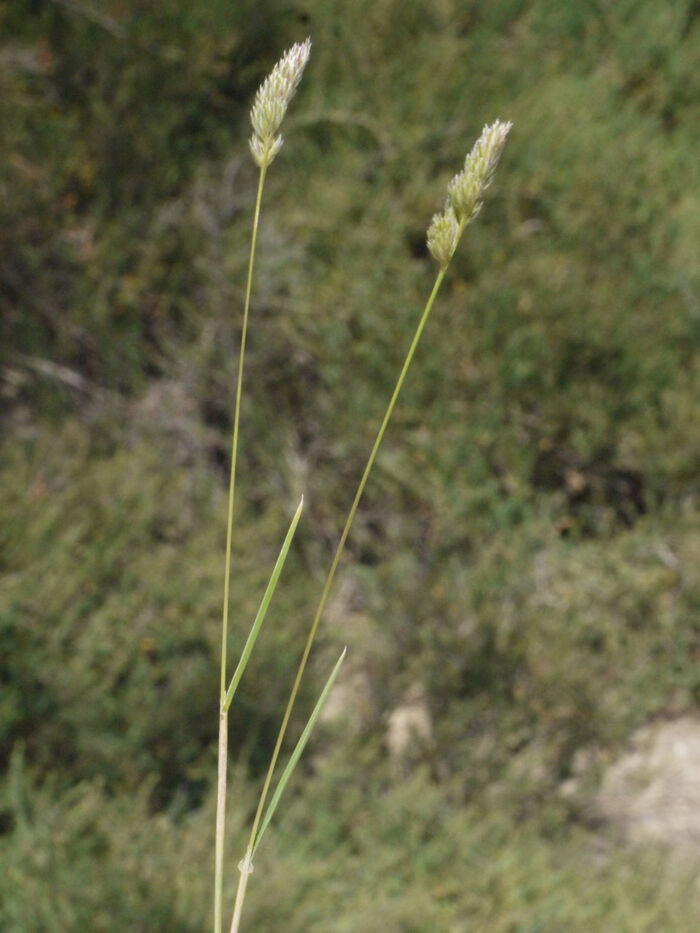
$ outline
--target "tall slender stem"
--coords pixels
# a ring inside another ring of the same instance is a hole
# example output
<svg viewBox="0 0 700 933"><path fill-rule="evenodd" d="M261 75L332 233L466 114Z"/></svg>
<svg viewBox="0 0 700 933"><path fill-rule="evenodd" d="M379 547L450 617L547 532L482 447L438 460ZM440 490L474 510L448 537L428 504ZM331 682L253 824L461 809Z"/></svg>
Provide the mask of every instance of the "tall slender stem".
<svg viewBox="0 0 700 933"><path fill-rule="evenodd" d="M228 507L228 511L222 627L221 671L220 684L220 705L223 706L226 689L226 669L231 551L237 456L243 374L254 263L261 202L266 169L264 164L260 170L253 224L246 290L237 379L232 446Z"/></svg>
<svg viewBox="0 0 700 933"><path fill-rule="evenodd" d="M227 776L228 713L220 711L219 716L217 787L216 834L215 845L215 893L214 916L214 933L222 933L223 887L223 858L225 830Z"/></svg>
<svg viewBox="0 0 700 933"><path fill-rule="evenodd" d="M226 678L231 551L240 411L245 353L254 262L262 194L267 166L264 162L260 169L252 232L240 349L236 391L229 488L222 623L219 722L215 856L214 921L214 933L222 933L223 871L227 777L227 755L228 715L224 708L227 683Z"/></svg>
<svg viewBox="0 0 700 933"><path fill-rule="evenodd" d="M385 432L419 341L446 271L446 267L439 272L417 327L360 481L329 570L288 701L261 793L250 836L248 851L252 852L273 775L291 714L315 636L354 517ZM236 933L242 906L242 899L245 893L245 883L239 884L234 917L235 923L231 929L231 933Z"/></svg>
<svg viewBox="0 0 700 933"><path fill-rule="evenodd" d="M252 873L252 853L249 848L244 858L239 865L239 869L240 875L230 933L238 933L247 884L249 875Z"/></svg>

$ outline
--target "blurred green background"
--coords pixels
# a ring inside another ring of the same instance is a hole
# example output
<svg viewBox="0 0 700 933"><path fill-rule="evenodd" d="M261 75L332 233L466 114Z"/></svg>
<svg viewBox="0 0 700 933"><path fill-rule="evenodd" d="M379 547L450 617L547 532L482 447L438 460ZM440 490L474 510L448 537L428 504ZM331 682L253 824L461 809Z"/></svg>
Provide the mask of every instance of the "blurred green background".
<svg viewBox="0 0 700 933"><path fill-rule="evenodd" d="M515 122L483 214L464 238L443 287L363 501L293 723L295 737L341 644L351 647L336 697L258 857L246 909L247 929L262 931L691 931L700 921L687 872L651 848L630 846L597 816L594 797L604 769L641 722L696 712L700 698L700 377L699 4L681 0L4 0L0 12L0 929L9 933L198 933L210 926L219 629L232 401L256 171L247 151L248 109L257 86L286 47L310 34L313 55L284 127L285 146L270 171L265 191L245 385L232 596L232 655L241 645L300 492L308 504L263 635L233 711L229 902L247 823L324 576L379 420L435 273L424 246L426 225L482 125L498 117ZM386 739L414 713L421 739L392 752Z"/></svg>

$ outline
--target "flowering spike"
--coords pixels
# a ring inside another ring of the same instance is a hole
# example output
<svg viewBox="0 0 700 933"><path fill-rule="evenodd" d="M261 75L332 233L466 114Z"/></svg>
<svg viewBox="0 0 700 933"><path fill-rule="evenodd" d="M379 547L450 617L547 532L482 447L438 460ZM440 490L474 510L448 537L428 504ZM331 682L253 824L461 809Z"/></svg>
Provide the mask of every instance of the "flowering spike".
<svg viewBox="0 0 700 933"><path fill-rule="evenodd" d="M427 235L428 248L443 270L447 267L465 226L477 216L481 209L483 195L492 180L512 123L498 120L489 126L485 126L479 138L466 157L463 169L449 182L447 201L444 212L434 216Z"/></svg>
<svg viewBox="0 0 700 933"><path fill-rule="evenodd" d="M459 237L459 227L454 210L449 203L443 213L434 215L427 234L427 245L429 250L442 269L447 267L457 245Z"/></svg>
<svg viewBox="0 0 700 933"><path fill-rule="evenodd" d="M297 43L288 50L259 88L250 115L254 133L250 141L251 152L257 164L262 167L270 164L282 146L282 138L278 131L290 102L299 84L311 51L311 42L308 38L302 43Z"/></svg>
<svg viewBox="0 0 700 933"><path fill-rule="evenodd" d="M464 169L452 179L448 187L448 196L460 224L464 226L477 215L484 192L491 183L509 131L513 123L498 120L489 126L485 126L479 138L465 159Z"/></svg>

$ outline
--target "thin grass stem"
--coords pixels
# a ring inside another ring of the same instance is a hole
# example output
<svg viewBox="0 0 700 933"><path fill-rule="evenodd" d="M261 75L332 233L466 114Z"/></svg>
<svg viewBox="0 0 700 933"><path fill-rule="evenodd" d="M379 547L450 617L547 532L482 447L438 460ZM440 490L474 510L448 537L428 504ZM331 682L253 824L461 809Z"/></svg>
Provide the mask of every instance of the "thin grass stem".
<svg viewBox="0 0 700 933"><path fill-rule="evenodd" d="M253 271L261 202L267 165L263 164L260 169L254 216L247 278L236 390L228 506L228 511L222 627L221 671L220 684L220 706L224 704L226 689L226 670L231 550L238 442L243 375Z"/></svg>
<svg viewBox="0 0 700 933"><path fill-rule="evenodd" d="M446 271L447 266L439 271L415 332L360 481L331 564L291 691L260 796L249 839L248 853L253 851L274 772L299 688L318 627L357 509L384 435L423 331ZM239 885L231 933L237 933L247 881Z"/></svg>
<svg viewBox="0 0 700 933"><path fill-rule="evenodd" d="M222 933L223 875L223 864L226 808L228 713L225 708L226 690L226 673L231 554L237 456L244 363L255 253L263 188L267 165L262 163L260 170L253 223L244 308L236 391L228 504L222 628L220 686L217 785L217 804L215 850L214 929L214 933Z"/></svg>
<svg viewBox="0 0 700 933"><path fill-rule="evenodd" d="M252 861L252 851L249 847L244 858L238 866L240 874L235 903L230 933L238 933L240 925L243 904L247 887L248 877L253 872Z"/></svg>

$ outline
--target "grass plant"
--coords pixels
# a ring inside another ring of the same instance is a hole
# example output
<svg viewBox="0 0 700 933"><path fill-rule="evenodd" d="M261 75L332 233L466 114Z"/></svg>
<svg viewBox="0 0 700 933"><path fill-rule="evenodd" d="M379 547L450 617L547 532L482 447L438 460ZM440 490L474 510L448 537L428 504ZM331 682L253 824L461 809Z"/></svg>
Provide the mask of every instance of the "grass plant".
<svg viewBox="0 0 700 933"><path fill-rule="evenodd" d="M229 594L227 688L302 492L305 508L257 642L228 712L229 772L223 880L226 933L253 814L327 569L434 274L423 231L467 145L496 114L512 117L518 132L508 139L508 185L497 184L474 236L455 252L363 494L298 693L268 799L344 643L349 647L336 687L254 857L242 928L293 933L450 930L693 931L699 929L696 883L662 852L635 850L595 810L598 782L641 724L698 715L700 585L700 317L700 192L690 184L697 160L700 19L692 1L637 0L620 4L383 2L331 3L326 0L105 1L124 33L121 39L62 2L0 4L0 236L0 930L4 933L198 933L211 928L223 570L233 406L258 169L246 150L255 91L285 48L311 33L314 52L284 123L285 145L265 176L244 372ZM394 776L386 744L387 721L416 680L423 688L435 743L407 776Z"/></svg>
<svg viewBox="0 0 700 933"><path fill-rule="evenodd" d="M448 267L466 226L480 214L486 189L490 186L512 123L499 120L486 127L466 157L463 169L449 182L444 210L435 214L427 232L427 247L439 268L430 294L420 317L363 472L332 559L298 667L261 790L245 853L238 866L240 874L230 932L238 933L249 876L253 871L254 855L305 746L327 696L335 682L347 650L343 650L330 675L284 770L268 805L267 800L289 721L334 578L365 487L425 326ZM223 891L228 747L228 714L235 691L247 664L291 544L301 514L303 497L295 514L231 682L227 688L226 671L231 553L237 456L246 340L247 336L256 244L263 188L267 170L284 142L278 130L308 62L312 42L297 43L285 54L259 88L250 114L254 132L249 146L259 171L246 287L235 402L229 490L222 631L215 860L214 933L222 932Z"/></svg>
<svg viewBox="0 0 700 933"><path fill-rule="evenodd" d="M227 685L227 658L230 573L236 471L244 363L256 245L263 189L267 169L282 146L282 138L278 131L290 101L299 83L310 53L310 43L308 39L304 43L296 44L282 59L259 89L251 114L254 131L250 144L252 155L260 168L252 231L237 378L230 472L221 637L221 660L215 860L214 933L222 933L223 870L227 777L228 711L237 685L247 663L289 548L302 509L302 502L294 517L264 598L231 683Z"/></svg>

